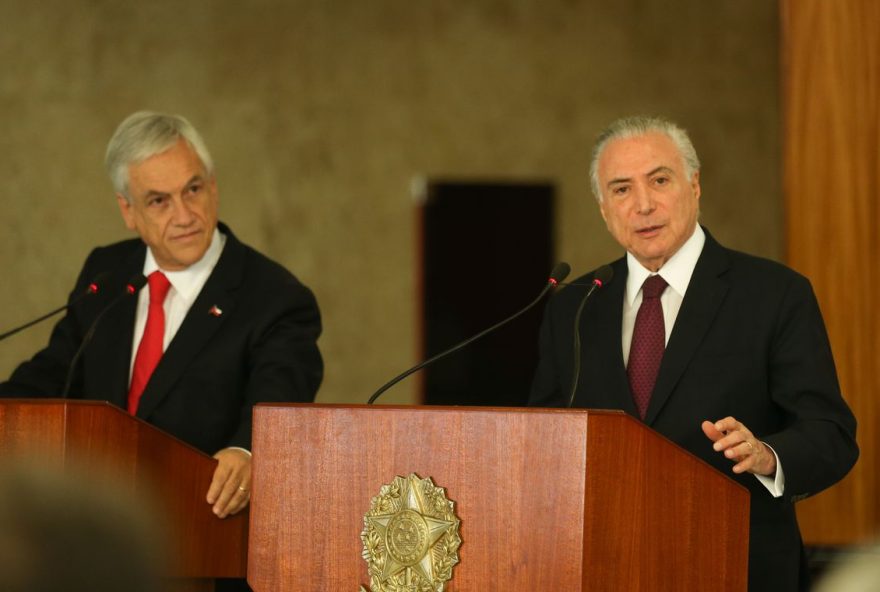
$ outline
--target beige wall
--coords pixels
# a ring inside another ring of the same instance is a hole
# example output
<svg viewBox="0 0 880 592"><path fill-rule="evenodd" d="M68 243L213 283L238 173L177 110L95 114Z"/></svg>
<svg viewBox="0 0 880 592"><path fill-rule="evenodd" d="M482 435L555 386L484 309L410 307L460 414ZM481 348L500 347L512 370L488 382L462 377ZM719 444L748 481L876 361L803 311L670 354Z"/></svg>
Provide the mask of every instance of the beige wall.
<svg viewBox="0 0 880 592"><path fill-rule="evenodd" d="M215 156L221 195L221 216L241 238L288 266L317 292L326 329L320 343L327 363L320 401L360 401L387 378L416 361L414 177L424 175L553 180L559 185L557 255L582 272L617 255L589 195L586 171L591 139L609 119L634 112L665 113L689 128L703 160L703 219L718 238L744 250L778 258L782 245L778 131L777 4L766 0L631 0L411 1L155 0L140 3L106 0L0 0L0 192L4 222L0 243L0 329L22 322L62 302L91 246L126 237L101 165L105 143L117 123L132 110L148 108L184 113L203 132ZM0 345L0 376L47 339L48 327L14 337ZM386 401L408 401L413 383L389 391Z"/></svg>

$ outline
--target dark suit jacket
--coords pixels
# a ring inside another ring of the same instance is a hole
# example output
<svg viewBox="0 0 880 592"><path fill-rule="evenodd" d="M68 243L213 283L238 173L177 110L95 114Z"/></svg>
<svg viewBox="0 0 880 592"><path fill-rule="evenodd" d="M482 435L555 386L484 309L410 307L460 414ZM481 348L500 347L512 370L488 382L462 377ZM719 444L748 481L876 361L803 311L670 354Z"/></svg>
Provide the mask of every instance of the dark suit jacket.
<svg viewBox="0 0 880 592"><path fill-rule="evenodd" d="M258 402L312 402L322 378L323 366L316 342L321 330L319 311L312 293L284 268L240 242L222 223L220 228L227 238L221 257L162 358L143 393L137 416L210 454L230 445L250 448L252 406ZM0 397L56 397L61 394L71 359L98 314L120 293L130 278L142 272L147 247L136 238L92 251L70 297L80 294L100 272L110 272L99 292L73 305L53 330L48 346L15 370L9 381L0 385ZM70 398L107 400L122 408L126 407L136 304L136 297L126 296L105 314L76 367ZM215 305L223 313L218 316L210 312Z"/></svg>
<svg viewBox="0 0 880 592"><path fill-rule="evenodd" d="M831 486L848 472L858 457L855 419L841 396L831 352L820 310L808 280L783 265L723 248L706 231L706 243L698 261L666 348L645 423L751 490L750 590L797 590L804 554L792 502ZM574 407L620 409L638 417L629 387L621 350L622 314L627 272L626 257L613 262L613 282L592 295L583 312L579 330L582 342L581 372L574 401ZM529 402L535 406L567 406L572 379L573 318L586 289L576 286L563 289L548 304L540 336L540 360ZM774 499L752 474L736 476L731 470L733 463L714 451L700 427L703 420L715 421L732 415L776 451L785 475L785 496ZM591 275L574 281L589 286Z"/></svg>

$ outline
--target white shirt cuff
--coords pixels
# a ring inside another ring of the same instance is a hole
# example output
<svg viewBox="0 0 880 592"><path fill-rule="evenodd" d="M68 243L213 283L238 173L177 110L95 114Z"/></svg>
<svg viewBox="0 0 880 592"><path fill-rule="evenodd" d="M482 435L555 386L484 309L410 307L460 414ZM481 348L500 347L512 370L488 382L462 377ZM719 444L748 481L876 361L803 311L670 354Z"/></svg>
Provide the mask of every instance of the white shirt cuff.
<svg viewBox="0 0 880 592"><path fill-rule="evenodd" d="M774 455L776 459L776 471L775 478L773 477L761 475L754 475L759 481L770 493L775 499L782 496L784 492L785 481L783 469L781 463L774 449L764 442L762 442Z"/></svg>
<svg viewBox="0 0 880 592"><path fill-rule="evenodd" d="M239 450L245 453L250 457L252 457L252 453L248 450L244 448L235 446L231 446L233 447L228 447L225 449L235 450Z"/></svg>

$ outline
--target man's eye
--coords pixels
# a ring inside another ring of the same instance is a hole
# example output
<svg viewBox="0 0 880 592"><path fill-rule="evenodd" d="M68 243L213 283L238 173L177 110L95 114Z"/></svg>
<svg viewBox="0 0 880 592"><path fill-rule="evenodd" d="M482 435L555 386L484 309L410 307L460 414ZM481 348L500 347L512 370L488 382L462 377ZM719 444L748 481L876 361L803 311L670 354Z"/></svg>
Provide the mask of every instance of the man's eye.
<svg viewBox="0 0 880 592"><path fill-rule="evenodd" d="M195 195L201 192L203 186L199 184L195 184L188 187L188 193L192 195Z"/></svg>
<svg viewBox="0 0 880 592"><path fill-rule="evenodd" d="M158 196L156 197L152 197L147 200L147 205L151 207L159 206L165 203L166 199L165 197Z"/></svg>
<svg viewBox="0 0 880 592"><path fill-rule="evenodd" d="M669 181L670 180L666 177L659 177L655 179L655 183L659 185L664 185L668 183Z"/></svg>
<svg viewBox="0 0 880 592"><path fill-rule="evenodd" d="M613 189L612 192L615 195L623 195L627 192L629 188L625 186L621 186Z"/></svg>

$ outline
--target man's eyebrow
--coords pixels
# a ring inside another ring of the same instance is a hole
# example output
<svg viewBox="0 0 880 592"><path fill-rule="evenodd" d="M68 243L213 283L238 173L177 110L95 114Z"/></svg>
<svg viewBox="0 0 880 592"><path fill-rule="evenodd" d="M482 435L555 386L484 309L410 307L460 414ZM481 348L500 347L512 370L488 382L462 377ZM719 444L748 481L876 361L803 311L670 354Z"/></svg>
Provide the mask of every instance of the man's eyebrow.
<svg viewBox="0 0 880 592"><path fill-rule="evenodd" d="M663 165L661 165L651 171L647 175L649 177L661 172L666 173L671 175L675 173L671 168Z"/></svg>
<svg viewBox="0 0 880 592"><path fill-rule="evenodd" d="M606 185L607 187L611 187L613 185L630 182L632 181L632 179L628 177L622 177L620 178L615 178L608 181Z"/></svg>
<svg viewBox="0 0 880 592"><path fill-rule="evenodd" d="M150 190L144 195L147 197L162 197L169 196L170 193L157 190ZM184 185L184 187L188 187L195 183L204 181L203 176L199 174L196 174L187 181Z"/></svg>
<svg viewBox="0 0 880 592"><path fill-rule="evenodd" d="M671 168L664 165L661 165L650 171L644 176L650 177L658 173L664 173L672 175L675 173ZM627 183L632 181L632 177L620 177L609 180L606 185L608 187L618 184Z"/></svg>

